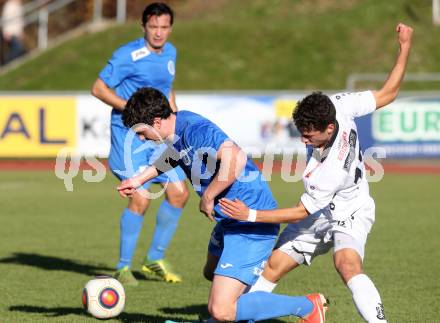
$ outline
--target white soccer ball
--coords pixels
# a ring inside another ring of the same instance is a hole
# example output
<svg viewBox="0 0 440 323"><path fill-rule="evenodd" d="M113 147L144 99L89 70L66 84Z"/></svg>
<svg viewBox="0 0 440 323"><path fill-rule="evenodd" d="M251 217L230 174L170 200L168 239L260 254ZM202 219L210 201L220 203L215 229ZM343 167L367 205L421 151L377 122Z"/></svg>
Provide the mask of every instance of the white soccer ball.
<svg viewBox="0 0 440 323"><path fill-rule="evenodd" d="M121 313L125 304L125 292L121 283L117 280L108 276L98 276L88 282L83 289L82 300L83 305L87 312L96 318L106 319L115 317Z"/></svg>

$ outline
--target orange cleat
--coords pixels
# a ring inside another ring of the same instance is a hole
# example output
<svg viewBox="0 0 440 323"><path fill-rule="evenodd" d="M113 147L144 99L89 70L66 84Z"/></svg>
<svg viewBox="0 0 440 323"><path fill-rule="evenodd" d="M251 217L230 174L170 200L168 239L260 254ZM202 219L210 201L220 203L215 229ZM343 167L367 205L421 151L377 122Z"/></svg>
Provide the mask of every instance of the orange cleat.
<svg viewBox="0 0 440 323"><path fill-rule="evenodd" d="M299 323L325 323L325 314L328 308L329 301L322 294L316 293L317 294L313 294L307 295L307 298L312 302L314 307L311 313L306 316L307 317L301 318L299 319Z"/></svg>

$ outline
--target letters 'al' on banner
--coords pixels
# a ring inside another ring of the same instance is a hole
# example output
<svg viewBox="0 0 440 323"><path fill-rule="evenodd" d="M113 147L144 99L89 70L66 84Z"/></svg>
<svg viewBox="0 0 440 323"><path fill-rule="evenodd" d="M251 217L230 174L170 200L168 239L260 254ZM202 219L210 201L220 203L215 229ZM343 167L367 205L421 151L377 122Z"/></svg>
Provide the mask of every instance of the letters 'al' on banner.
<svg viewBox="0 0 440 323"><path fill-rule="evenodd" d="M76 147L76 116L75 97L61 96L35 96L9 97L5 96L0 98L0 157L46 157L55 156L60 149L67 146Z"/></svg>

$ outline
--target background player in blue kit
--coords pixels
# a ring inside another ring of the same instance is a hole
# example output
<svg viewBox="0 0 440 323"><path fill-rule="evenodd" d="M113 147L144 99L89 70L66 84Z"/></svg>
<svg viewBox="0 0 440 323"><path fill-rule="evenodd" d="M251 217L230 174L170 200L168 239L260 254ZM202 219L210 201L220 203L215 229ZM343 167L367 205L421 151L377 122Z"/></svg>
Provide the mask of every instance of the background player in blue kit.
<svg viewBox="0 0 440 323"><path fill-rule="evenodd" d="M218 203L219 199L224 198L234 199L239 198L256 209L272 210L278 207L268 186L255 165L245 154L223 131L210 121L197 114L187 111L173 112L166 98L161 92L151 88L143 88L132 95L123 113L123 122L127 127L131 127L142 139L160 141L167 140L169 147L154 163L138 175L123 181L118 188L122 197L132 196L143 183L180 164L190 180L194 189L201 198L199 206L201 212L217 221L212 233L208 249L208 257L204 275L213 281L208 303L208 309L214 320L223 321L262 320L281 316L294 315L306 318L307 322L325 322L326 299L320 294L297 297L273 294L262 291L244 294L248 286L252 285L259 275L274 245L279 229L279 225L273 224L237 221L223 214Z"/></svg>
<svg viewBox="0 0 440 323"><path fill-rule="evenodd" d="M174 111L176 110L172 85L175 75L176 50L172 44L167 41L172 29L173 19L173 13L170 7L162 3L152 3L145 8L142 17L142 28L144 32L144 37L139 38L117 49L93 85L92 94L104 102L113 107L111 119L111 148L109 158L109 165L113 173L121 180L128 178L141 171L143 167L149 164L154 151L160 148L153 143L143 143L122 124L121 114L129 97L139 88L147 86L156 88L169 98ZM186 176L180 168L176 168L143 185L143 189L147 190L151 183L160 183L164 188L166 196L158 211L156 225L152 241L141 270L146 274L157 274L164 280L170 282L180 282L181 278L171 270L170 266L163 260L165 251L176 229L183 208L188 198L188 191L184 181ZM122 213L120 224L120 257L115 275L123 284L136 286L138 283L132 274L130 269L132 259L143 221L143 216L149 205L150 201L149 194L145 191L141 194L137 192L131 196L128 206Z"/></svg>

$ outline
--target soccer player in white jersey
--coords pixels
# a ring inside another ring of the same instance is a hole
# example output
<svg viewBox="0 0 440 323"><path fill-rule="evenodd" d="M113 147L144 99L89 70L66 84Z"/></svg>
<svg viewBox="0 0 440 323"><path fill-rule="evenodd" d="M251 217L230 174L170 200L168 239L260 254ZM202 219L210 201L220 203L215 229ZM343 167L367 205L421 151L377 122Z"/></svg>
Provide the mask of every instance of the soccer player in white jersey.
<svg viewBox="0 0 440 323"><path fill-rule="evenodd" d="M299 101L293 115L294 122L301 134L301 139L307 146L307 165L303 175L305 190L297 207L264 211L249 209L242 201L224 199L220 202L224 213L236 219L269 223L290 223L282 233L262 275L250 291L272 291L281 277L301 264L310 265L315 256L325 253L333 247L335 267L352 294L353 300L360 315L368 322L386 322L381 299L378 291L368 276L364 274L362 266L366 241L375 219L375 204L370 195L355 122L354 118L368 114L391 103L397 96L405 72L411 46L413 29L401 23L396 28L400 50L395 64L388 78L380 90L352 93L342 93L331 96L316 92Z"/></svg>

